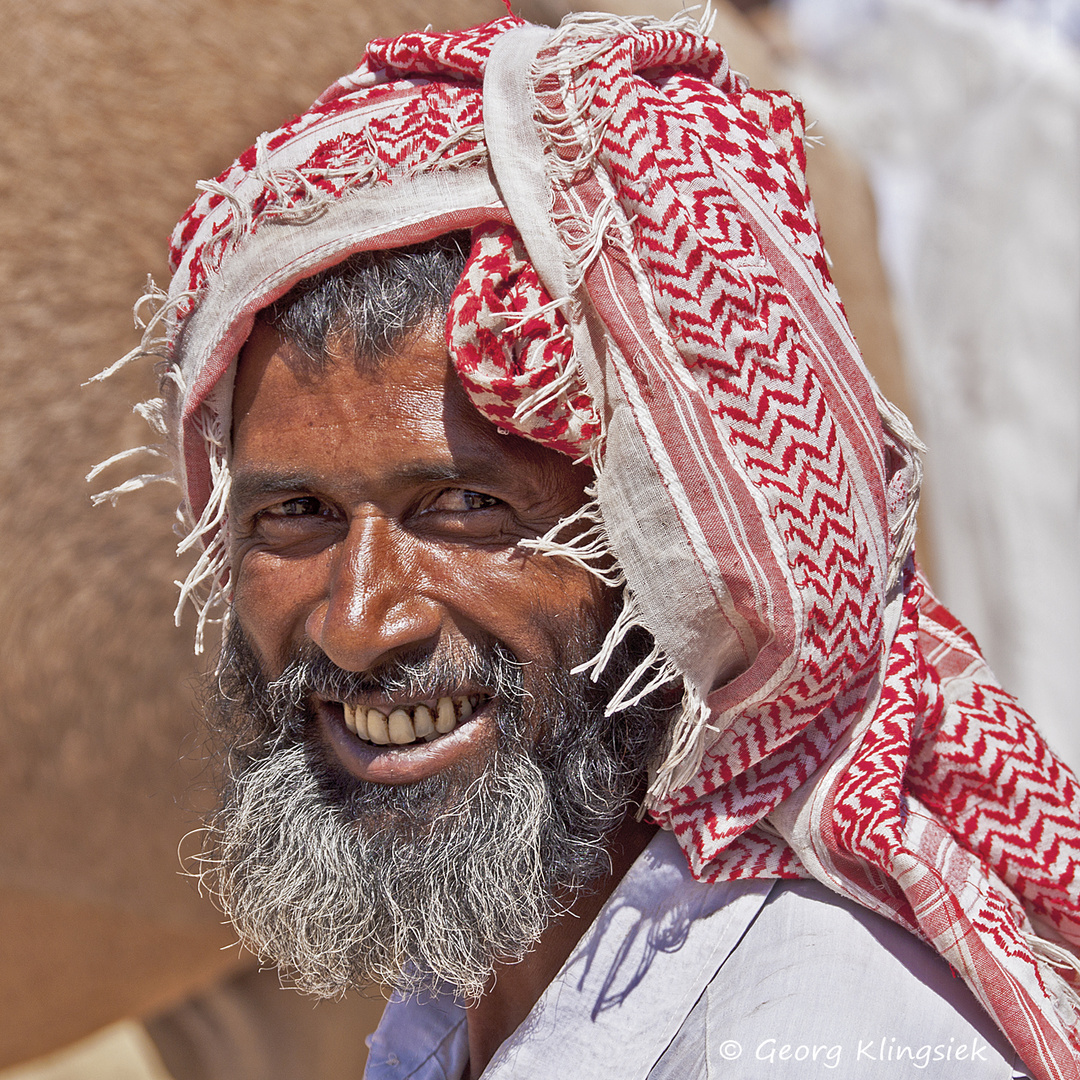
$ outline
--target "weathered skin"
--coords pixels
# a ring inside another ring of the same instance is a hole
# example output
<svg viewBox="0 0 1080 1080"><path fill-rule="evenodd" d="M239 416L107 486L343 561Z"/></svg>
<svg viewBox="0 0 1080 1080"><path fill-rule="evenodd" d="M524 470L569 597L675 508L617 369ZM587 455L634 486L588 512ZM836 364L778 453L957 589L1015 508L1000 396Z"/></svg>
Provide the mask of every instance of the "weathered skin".
<svg viewBox="0 0 1080 1080"><path fill-rule="evenodd" d="M135 344L128 313L149 269L164 283L164 238L193 195L195 178L217 174L254 135L305 107L328 83L357 63L366 39L424 25L464 26L503 14L499 0L397 0L392 4L362 4L352 0L266 0L258 5L154 0L67 0L47 6L6 6L0 113L5 120L0 211L0 386L0 656L0 1001L0 1066L51 1050L122 1016L152 1014L252 962L222 948L234 939L213 908L177 872L176 847L209 794L189 784L200 775L190 684L199 667L191 654L191 630L171 627L177 567L168 528L178 493L163 484L122 500L116 509L91 509L83 477L92 463L146 439L146 428L126 405L150 396L154 377L138 364L106 385L78 386ZM303 998L278 994L266 1011L274 1031L329 1047L324 1075L356 1054L373 1009L363 1004L312 1008ZM825 227L843 290L845 266L868 260L878 277L860 270L847 306L856 332L883 303L883 280L863 223L845 233L842 220ZM753 37L722 10L736 66L756 76ZM889 366L896 345L888 321L862 343ZM865 188L840 178L855 195L840 202L866 215ZM106 487L132 473L122 464L100 479ZM543 20L541 3L514 8Z"/></svg>

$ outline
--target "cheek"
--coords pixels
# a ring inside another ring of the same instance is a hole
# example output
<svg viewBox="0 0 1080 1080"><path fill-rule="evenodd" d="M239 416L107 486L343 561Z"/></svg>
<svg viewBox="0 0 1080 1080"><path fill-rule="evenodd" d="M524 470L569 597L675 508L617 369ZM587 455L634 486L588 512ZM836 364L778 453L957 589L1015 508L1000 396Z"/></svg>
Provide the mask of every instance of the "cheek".
<svg viewBox="0 0 1080 1080"><path fill-rule="evenodd" d="M509 552L472 552L463 557L440 559L438 567L429 569L429 583L456 612L456 620L472 623L510 648L522 659L553 660L553 641L563 649L584 630L594 637L596 626L609 626L614 607L614 592L589 573L563 560L516 549Z"/></svg>
<svg viewBox="0 0 1080 1080"><path fill-rule="evenodd" d="M590 640L611 622L614 593L589 573L563 560L514 549L455 548L419 543L409 545L408 572L403 575L392 601L404 603L421 598L441 611L439 621L446 632L457 631L469 636L472 629L501 642L523 661L535 661L544 665L564 662L567 648L585 631ZM287 558L257 550L238 555L233 571L233 610L270 677L280 673L306 639L308 616L328 597L334 577L334 557L331 550L303 558Z"/></svg>
<svg viewBox="0 0 1080 1080"><path fill-rule="evenodd" d="M284 669L302 638L307 615L326 592L331 560L324 555L315 558L287 559L260 551L253 551L235 561L232 573L233 588L232 609L269 675L273 678Z"/></svg>

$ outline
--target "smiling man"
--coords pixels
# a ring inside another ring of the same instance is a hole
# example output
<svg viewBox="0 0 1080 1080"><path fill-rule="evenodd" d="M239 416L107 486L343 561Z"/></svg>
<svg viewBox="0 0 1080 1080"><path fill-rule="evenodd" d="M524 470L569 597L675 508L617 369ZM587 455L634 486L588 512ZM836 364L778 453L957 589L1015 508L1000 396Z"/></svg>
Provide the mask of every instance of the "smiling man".
<svg viewBox="0 0 1080 1080"><path fill-rule="evenodd" d="M786 94L753 92L692 24L578 15L555 32L510 18L471 31L372 42L362 65L203 189L173 235L174 282L138 353L165 353L167 398L146 410L170 436L198 562L183 589L205 617L223 605L227 630L210 706L223 745L222 804L209 826L208 875L245 942L302 988L329 995L376 980L397 991L371 1044L369 1078L632 1076L875 1076L910 1065L942 1077L1076 1077L1077 786L984 666L974 642L932 597L911 559L919 479L918 440L865 374L830 280L802 174L801 110Z"/></svg>
<svg viewBox="0 0 1080 1080"><path fill-rule="evenodd" d="M233 753L236 790L219 817L223 887L232 918L310 990L330 994L374 978L393 986L436 989L444 981L474 1002L471 1057L486 1061L555 974L573 940L611 889L612 859L624 870L656 830L625 816L630 800L644 795L645 770L660 748L676 693L661 693L607 718L604 705L625 678L640 630L621 645L599 684L573 670L597 654L614 615L613 593L588 569L523 548L580 510L592 472L569 457L497 428L473 407L448 357L442 326L468 251L469 234L453 234L416 248L358 256L303 283L260 317L239 358L234 391L229 501L232 610L217 705L224 731L246 733ZM487 995L495 964L515 961L543 939L546 946L499 974L500 995ZM521 1006L502 1003L490 1022L479 1020L518 981ZM266 896L287 888L291 905L267 909ZM545 939L557 914L576 914Z"/></svg>

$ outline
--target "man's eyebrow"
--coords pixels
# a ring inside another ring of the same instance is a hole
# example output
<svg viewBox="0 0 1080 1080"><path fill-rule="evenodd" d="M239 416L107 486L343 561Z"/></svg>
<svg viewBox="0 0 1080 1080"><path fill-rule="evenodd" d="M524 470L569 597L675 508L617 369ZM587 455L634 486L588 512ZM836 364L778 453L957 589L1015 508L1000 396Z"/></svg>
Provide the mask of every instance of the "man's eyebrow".
<svg viewBox="0 0 1080 1080"><path fill-rule="evenodd" d="M379 484L440 482L475 483L491 482L495 475L490 459L477 456L458 461L422 461L406 463L379 473ZM242 504L287 491L317 491L326 487L325 482L316 475L308 472L253 469L234 474L232 478L229 497L232 502Z"/></svg>

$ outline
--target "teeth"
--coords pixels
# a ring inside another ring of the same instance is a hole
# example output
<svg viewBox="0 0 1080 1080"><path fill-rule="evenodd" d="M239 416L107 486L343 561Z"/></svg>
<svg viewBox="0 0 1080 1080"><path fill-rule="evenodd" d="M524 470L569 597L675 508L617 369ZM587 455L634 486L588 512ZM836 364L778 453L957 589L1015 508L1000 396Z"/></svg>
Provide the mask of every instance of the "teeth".
<svg viewBox="0 0 1080 1080"><path fill-rule="evenodd" d="M437 703L437 716L435 722L436 731L441 734L451 731L456 725L457 719L453 701L448 697L441 697Z"/></svg>
<svg viewBox="0 0 1080 1080"><path fill-rule="evenodd" d="M386 717L379 711L375 709L368 709L367 714L368 737L371 742L381 745L390 744L390 736Z"/></svg>
<svg viewBox="0 0 1080 1080"><path fill-rule="evenodd" d="M430 708L422 704L411 707L396 707L387 715L378 709L343 704L344 721L347 728L361 739L380 745L408 745L420 739L429 740L449 732L472 715L480 699L476 697L442 697L437 700L434 718Z"/></svg>
<svg viewBox="0 0 1080 1080"><path fill-rule="evenodd" d="M405 709L398 708L391 712L388 718L388 728L390 741L399 745L405 745L415 741L416 735L412 719Z"/></svg>
<svg viewBox="0 0 1080 1080"><path fill-rule="evenodd" d="M370 741L370 737L367 710L362 707L355 707L355 733L361 738Z"/></svg>
<svg viewBox="0 0 1080 1080"><path fill-rule="evenodd" d="M349 730L366 740L369 738L368 731L366 709L346 704L343 707L345 723Z"/></svg>
<svg viewBox="0 0 1080 1080"><path fill-rule="evenodd" d="M431 712L425 705L419 705L414 709L413 720L413 725L415 732L417 738L422 738L429 739L435 735L436 731Z"/></svg>

